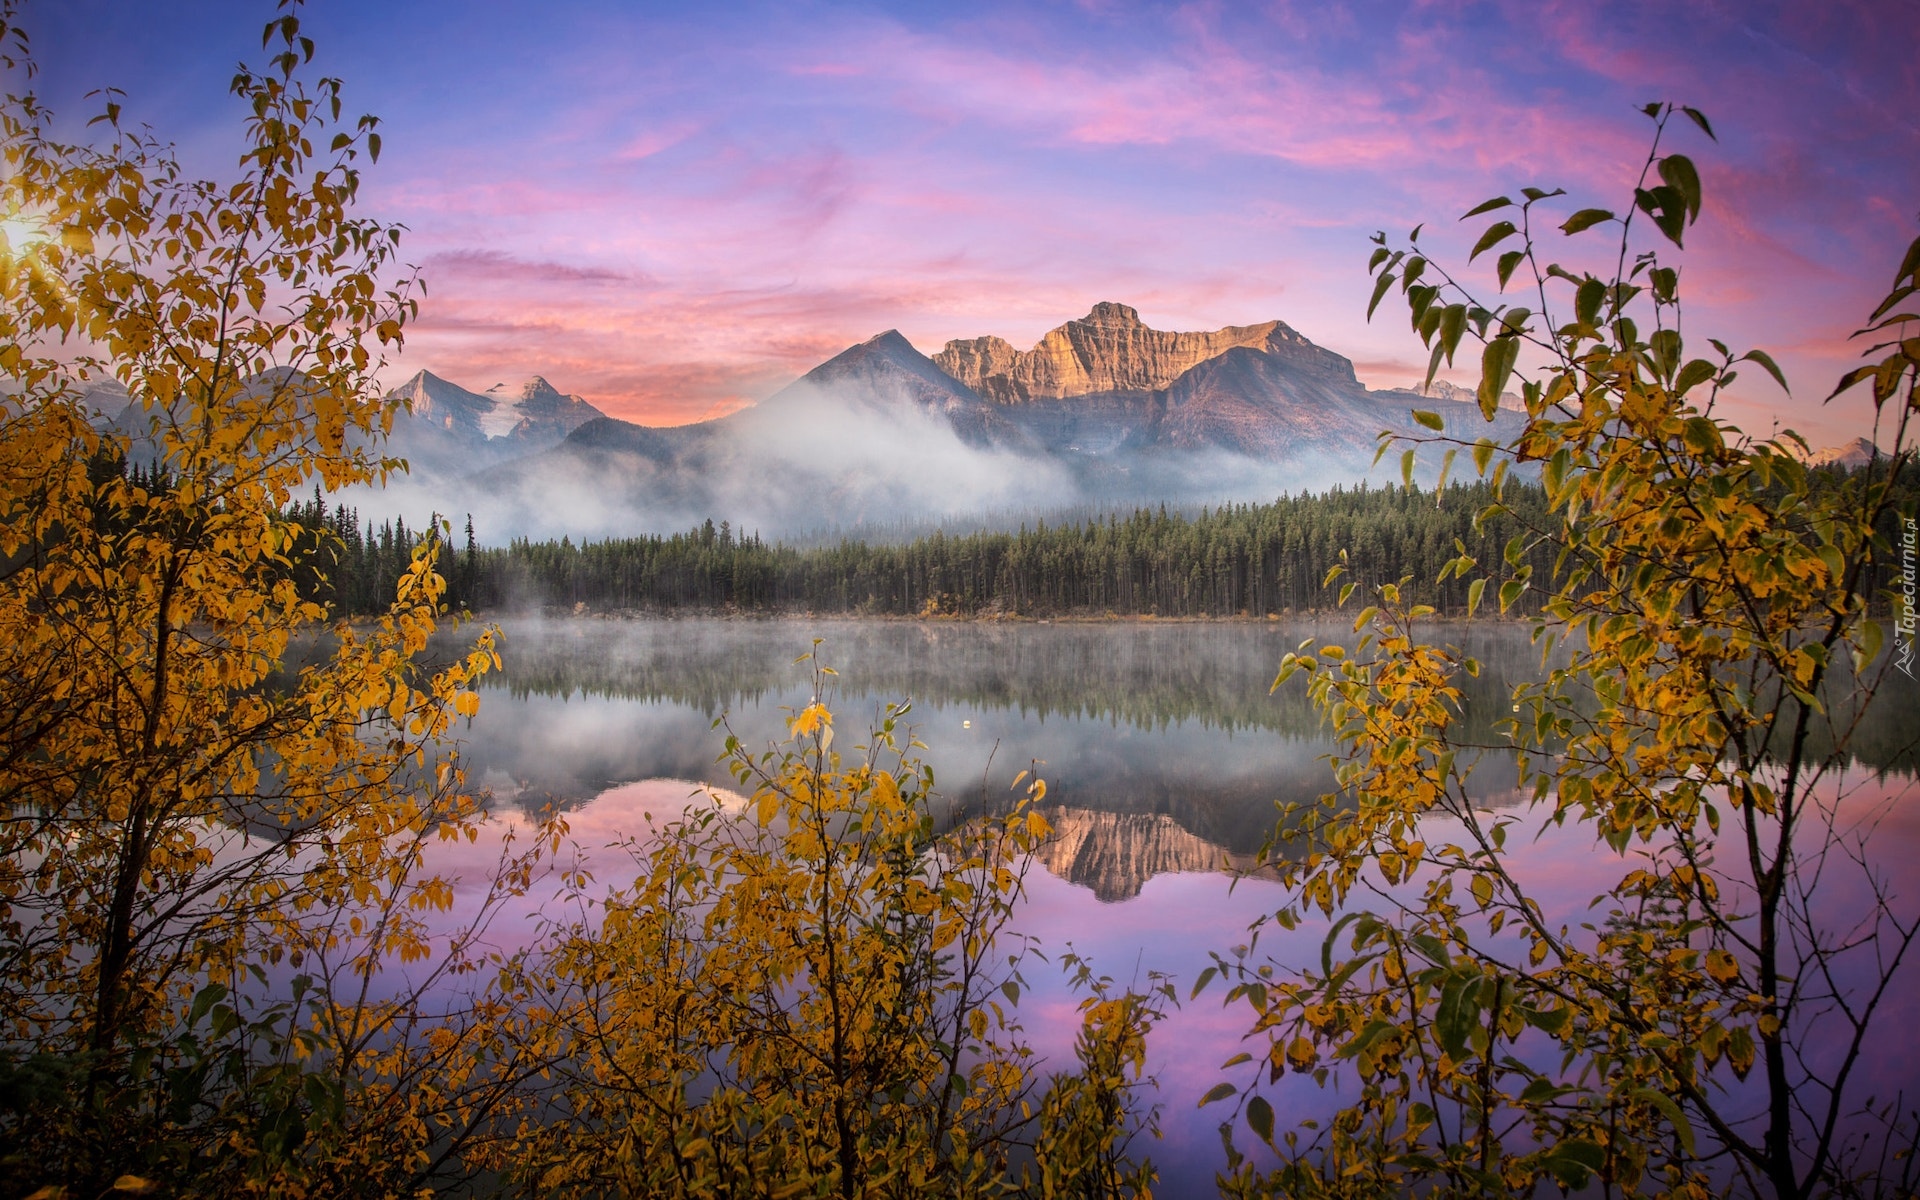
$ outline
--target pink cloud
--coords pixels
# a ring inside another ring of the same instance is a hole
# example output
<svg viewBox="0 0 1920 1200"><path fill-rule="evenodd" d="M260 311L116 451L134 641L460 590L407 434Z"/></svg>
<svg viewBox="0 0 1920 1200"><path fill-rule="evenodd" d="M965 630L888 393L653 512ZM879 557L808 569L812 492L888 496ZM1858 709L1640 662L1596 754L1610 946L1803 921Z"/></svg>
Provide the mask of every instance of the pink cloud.
<svg viewBox="0 0 1920 1200"><path fill-rule="evenodd" d="M684 421L760 398L844 346L892 326L929 351L949 338L993 332L1023 345L1102 298L1133 303L1163 327L1201 328L1280 317L1333 348L1386 371L1425 369L1402 318L1365 323L1365 234L1430 221L1423 243L1460 261L1477 225L1449 219L1486 195L1528 183L1569 188L1568 204L1619 205L1645 152L1647 125L1621 98L1714 90L1727 147L1679 131L1706 178L1709 213L1681 260L1695 305L1688 328L1741 344L1793 341L1783 359L1794 379L1822 377L1848 356L1843 335L1882 274L1877 260L1910 224L1912 166L1853 181L1806 129L1848 131L1837 117L1810 124L1787 111L1807 89L1847 90L1775 46L1781 76L1698 61L1685 39L1648 36L1667 10L1627 10L1600 21L1574 5L1506 6L1506 40L1485 48L1439 4L1375 32L1344 6L1274 3L1252 38L1237 6L1187 6L1148 36L1109 42L1052 37L1037 10L991 11L931 29L867 16L796 24L728 46L722 68L632 76L609 45L579 69L598 80L592 96L554 110L518 142L452 145L380 196L411 224L433 290L406 355L452 377L546 373L613 413L651 421ZM1738 12L1682 5L1673 19L1704 37L1742 37ZM1898 85L1859 102L1893 112L1914 92L1912 64L1877 47ZM1801 15L1778 28L1832 41L1845 21ZM1148 20L1137 11L1076 17L1111 32ZM1550 252L1571 262L1592 251L1548 233ZM1893 116L1894 142L1915 145L1912 118ZM1318 50L1334 45L1367 48L1356 62Z"/></svg>

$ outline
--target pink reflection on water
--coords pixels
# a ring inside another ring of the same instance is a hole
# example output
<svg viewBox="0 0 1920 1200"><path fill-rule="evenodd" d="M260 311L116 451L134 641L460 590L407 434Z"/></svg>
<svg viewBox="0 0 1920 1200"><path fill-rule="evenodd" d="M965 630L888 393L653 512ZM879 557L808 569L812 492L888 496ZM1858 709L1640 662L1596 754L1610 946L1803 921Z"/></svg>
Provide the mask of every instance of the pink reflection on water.
<svg viewBox="0 0 1920 1200"><path fill-rule="evenodd" d="M1163 875L1147 880L1136 897L1116 903L1098 900L1090 889L1051 876L1035 863L1014 926L1054 958L1069 947L1120 985L1147 986L1149 970L1173 976L1183 1003L1160 1024L1150 1043L1150 1072L1158 1079L1162 1138L1136 1147L1159 1163L1169 1195L1206 1190L1222 1162L1218 1125L1230 1112L1230 1103L1199 1110L1197 1099L1229 1074L1219 1068L1243 1046L1252 1015L1243 1007L1223 1008L1220 985L1190 1000L1187 992L1216 952L1226 956L1249 942L1249 927L1278 907L1284 893L1272 881L1215 874ZM637 871L624 841L645 836L711 795L735 805L740 797L686 781L656 779L621 785L566 813L569 839L554 863L592 872L591 896L629 884ZM1555 924L1595 920L1589 903L1618 880L1636 851L1618 855L1577 824L1554 828L1541 810L1513 809L1518 821L1509 836L1509 867ZM1827 789L1838 830L1861 847L1904 920L1920 911L1920 807L1913 779L1855 770ZM1849 1087L1856 1098L1920 1092L1920 985L1920 965L1907 960L1874 1021L1879 1035ZM492 819L475 842L444 842L431 849L429 867L457 879L454 910L437 919L447 931L472 915L507 838L524 845L535 823L522 814L505 812ZM1018 1014L1035 1049L1055 1068L1070 1067L1080 998L1050 964L1029 960ZM509 901L488 928L488 943L504 953L535 944L542 924L585 916L556 871L549 871L523 896ZM1873 898L1866 875L1851 861L1835 861L1819 879L1816 917L1828 928L1844 928ZM1280 971L1317 965L1329 921L1308 918L1290 932L1267 926L1249 952L1254 961L1272 961ZM1282 1129L1325 1115L1342 1101L1338 1077L1322 1089L1305 1076L1290 1075L1264 1091ZM1460 837L1458 822L1432 818L1422 830L1431 845ZM1249 1077L1243 1067L1232 1079L1243 1084Z"/></svg>
<svg viewBox="0 0 1920 1200"><path fill-rule="evenodd" d="M1208 1188L1223 1161L1218 1125L1231 1114L1231 1101L1199 1110L1197 1100L1222 1079L1244 1085L1251 1077L1246 1067L1224 1072L1219 1066L1242 1049L1263 1050L1242 1041L1253 1018L1247 1007L1221 1008L1222 985L1189 1000L1190 985L1212 961L1209 950L1226 956L1247 942L1250 923L1277 908L1284 892L1272 882L1202 874L1153 878L1134 899L1105 904L1083 889L1035 871L1028 878L1029 897L1016 925L1052 950L1070 944L1118 982L1145 985L1148 968L1176 975L1183 1006L1162 1022L1151 1045L1150 1068L1160 1083L1162 1142L1141 1146L1160 1166L1171 1195ZM1920 804L1914 780L1853 770L1822 790L1843 840L1865 845L1867 863L1889 889L1895 913L1908 922L1920 914ZM1515 809L1519 821L1509 834L1510 868L1556 926L1599 919L1589 904L1618 880L1638 853L1617 854L1581 826L1552 827L1543 811ZM1854 1102L1920 1091L1920 966L1909 956L1873 1019L1877 1037L1848 1084ZM1076 1020L1074 1000L1057 976L1037 965L1026 972L1033 996L1020 1006L1034 1044L1054 1062L1069 1062ZM1816 919L1829 930L1849 929L1873 900L1867 876L1854 862L1833 859L1814 892ZM1307 1076L1289 1075L1261 1092L1274 1105L1277 1130L1325 1116L1343 1101L1337 1076L1322 1089ZM1315 918L1290 931L1268 926L1248 957L1282 970L1317 967L1329 922ZM1430 819L1422 828L1429 845L1462 837L1459 822ZM1806 1031L1815 1055L1831 1054L1835 1024ZM1842 983L1857 987L1872 964L1857 957L1847 962ZM1254 1141L1242 1128L1236 1144L1247 1153Z"/></svg>
<svg viewBox="0 0 1920 1200"><path fill-rule="evenodd" d="M711 803L715 795L728 806L738 806L740 798L724 790L679 779L648 779L617 786L564 813L566 834L557 852L549 847L525 894L507 898L488 922L484 940L489 948L504 955L533 946L546 926L584 916L568 877L581 870L589 873L592 882L580 894L595 896L630 885L639 872L627 842L643 842L656 830L681 817L692 806ZM518 810L499 807L479 829L477 838L441 841L427 848L425 869L452 880L454 899L451 909L432 918L429 925L442 936L465 928L486 901L491 880L504 854L522 852L533 845L540 825L537 819Z"/></svg>

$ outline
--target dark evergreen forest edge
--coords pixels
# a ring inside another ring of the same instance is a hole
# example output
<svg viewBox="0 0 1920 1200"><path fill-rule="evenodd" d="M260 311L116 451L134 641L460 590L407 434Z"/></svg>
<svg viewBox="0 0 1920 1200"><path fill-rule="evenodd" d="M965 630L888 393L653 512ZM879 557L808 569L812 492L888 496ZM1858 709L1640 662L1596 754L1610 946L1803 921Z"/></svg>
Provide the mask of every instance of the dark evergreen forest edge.
<svg viewBox="0 0 1920 1200"><path fill-rule="evenodd" d="M1485 482L1431 489L1359 486L1182 514L1161 506L998 532L934 533L900 545L851 539L802 549L709 521L684 533L583 542L514 540L504 547L482 545L470 520L450 538L391 519L376 526L353 508L330 504L318 494L282 514L299 529L291 557L303 593L340 617L383 611L413 551L430 540L448 584L449 607L487 612L552 610L633 613L798 613L932 617L1254 617L1333 609L1338 594L1323 583L1344 550L1349 578L1375 584L1406 579L1412 600L1449 615L1465 615L1470 597L1463 578L1437 582L1442 566L1463 549L1493 572L1482 613L1491 609L1496 584L1529 565L1536 580L1553 578L1557 553L1549 542L1509 559L1509 545L1524 530L1551 528L1541 487L1508 480L1499 499ZM1898 509L1911 512L1920 470L1906 469ZM1822 471L1827 487L1856 486L1845 471ZM1887 577L1864 581L1883 606ZM1511 611L1533 611L1525 593Z"/></svg>

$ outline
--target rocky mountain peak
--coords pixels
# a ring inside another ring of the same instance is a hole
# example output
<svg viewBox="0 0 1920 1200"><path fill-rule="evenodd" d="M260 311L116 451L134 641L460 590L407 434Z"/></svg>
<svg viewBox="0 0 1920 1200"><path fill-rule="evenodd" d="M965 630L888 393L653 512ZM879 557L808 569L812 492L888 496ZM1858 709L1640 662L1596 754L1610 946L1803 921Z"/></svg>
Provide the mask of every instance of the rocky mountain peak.
<svg viewBox="0 0 1920 1200"><path fill-rule="evenodd" d="M566 398L542 376L534 375L522 385L519 399L523 404L529 401L557 402Z"/></svg>
<svg viewBox="0 0 1920 1200"><path fill-rule="evenodd" d="M466 436L485 437L483 424L496 403L489 397L473 393L423 369L388 394L389 398L405 400L414 421Z"/></svg>
<svg viewBox="0 0 1920 1200"><path fill-rule="evenodd" d="M1166 389L1190 369L1239 347L1277 354L1303 369L1353 380L1352 365L1345 359L1323 350L1280 321L1201 332L1173 332L1150 329L1132 306L1103 300L1082 317L1050 330L1031 351L1019 352L1001 337L951 340L932 361L951 376L992 401L1005 405L1107 392L1150 392Z"/></svg>
<svg viewBox="0 0 1920 1200"><path fill-rule="evenodd" d="M1095 304L1086 317L1082 319L1083 323L1104 326L1137 326L1145 328L1137 310L1127 305L1108 301L1103 301Z"/></svg>

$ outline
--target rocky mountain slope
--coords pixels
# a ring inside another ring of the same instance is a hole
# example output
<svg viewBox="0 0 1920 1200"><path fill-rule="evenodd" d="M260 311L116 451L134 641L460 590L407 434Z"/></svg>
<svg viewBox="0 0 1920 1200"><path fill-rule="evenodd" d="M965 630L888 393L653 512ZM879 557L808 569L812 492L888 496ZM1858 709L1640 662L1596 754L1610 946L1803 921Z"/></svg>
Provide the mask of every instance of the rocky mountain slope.
<svg viewBox="0 0 1920 1200"><path fill-rule="evenodd" d="M1163 813L1114 812L1052 805L1042 811L1054 832L1035 854L1036 859L1054 876L1091 889L1100 901L1117 902L1137 896L1146 881L1160 874L1250 871L1258 865L1258 855L1234 853L1185 829L1174 817Z"/></svg>
<svg viewBox="0 0 1920 1200"><path fill-rule="evenodd" d="M940 369L984 397L1001 404L1021 404L1037 399L1059 399L1103 392L1154 391L1167 388L1189 369L1238 347L1247 347L1285 357L1308 371L1318 369L1352 376L1350 363L1319 348L1280 321L1206 332L1168 332L1148 328L1133 307L1111 302L1097 303L1086 317L1070 321L1048 332L1031 351L1020 352L998 336L950 341L931 361Z"/></svg>
<svg viewBox="0 0 1920 1200"><path fill-rule="evenodd" d="M538 452L558 444L579 427L605 415L582 397L562 394L539 375L514 388L498 383L484 393L474 392L422 370L388 395L408 403L408 418L395 423L390 450L409 460L416 470L436 475L473 469L502 460Z"/></svg>

